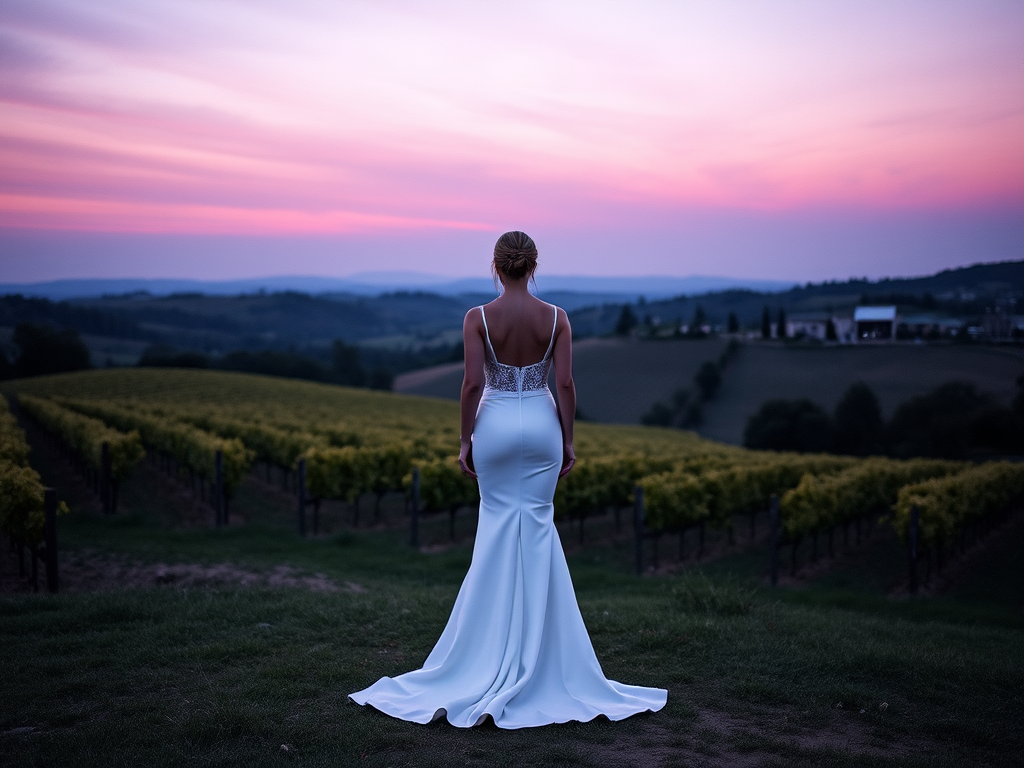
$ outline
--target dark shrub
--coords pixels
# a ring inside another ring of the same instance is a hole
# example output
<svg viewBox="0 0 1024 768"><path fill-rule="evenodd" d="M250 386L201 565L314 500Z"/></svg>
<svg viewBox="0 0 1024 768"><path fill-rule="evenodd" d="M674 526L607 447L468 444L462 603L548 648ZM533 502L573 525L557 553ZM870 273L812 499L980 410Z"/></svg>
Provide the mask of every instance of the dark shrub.
<svg viewBox="0 0 1024 768"><path fill-rule="evenodd" d="M747 448L812 452L829 450L832 445L832 425L828 414L818 405L807 399L792 400L777 399L767 401L749 418L744 434L744 444Z"/></svg>
<svg viewBox="0 0 1024 768"><path fill-rule="evenodd" d="M649 410L641 416L641 423L645 425L654 426L670 426L674 416L674 410L660 401L653 404Z"/></svg>
<svg viewBox="0 0 1024 768"><path fill-rule="evenodd" d="M1002 407L989 396L978 392L974 385L962 382L949 382L924 395L907 400L897 408L886 429L886 441L891 455L902 457L924 456L957 459L975 455L1011 452L1020 444L1019 432L1015 427L1015 417L1010 409Z"/></svg>
<svg viewBox="0 0 1024 768"><path fill-rule="evenodd" d="M20 351L14 366L16 376L37 376L91 368L90 352L76 331L70 329L58 330L51 326L28 323L20 323L15 327L12 339Z"/></svg>
<svg viewBox="0 0 1024 768"><path fill-rule="evenodd" d="M708 400L713 398L721 384L722 379L720 371L717 365L711 361L706 361L701 367L695 377L695 382L700 390L703 399Z"/></svg>
<svg viewBox="0 0 1024 768"><path fill-rule="evenodd" d="M353 345L349 345L340 340L335 340L332 347L332 366L333 380L341 384L359 387L366 383L366 372L362 365L359 347ZM390 382L386 388L390 389Z"/></svg>
<svg viewBox="0 0 1024 768"><path fill-rule="evenodd" d="M162 344L154 344L145 349L138 362L138 367L166 367L189 368L208 368L210 364L209 358L202 353L191 351L180 352L170 345Z"/></svg>
<svg viewBox="0 0 1024 768"><path fill-rule="evenodd" d="M884 431L884 423L878 398L868 385L859 381L849 387L835 408L833 419L834 427L835 450L839 453L864 456L884 453L883 437Z"/></svg>
<svg viewBox="0 0 1024 768"><path fill-rule="evenodd" d="M328 374L324 367L315 361L297 354L265 350L259 352L237 351L230 353L220 360L217 367L228 370L316 381L328 381Z"/></svg>
<svg viewBox="0 0 1024 768"><path fill-rule="evenodd" d="M385 367L379 366L374 368L370 371L368 385L371 389L391 391L393 385L394 375L391 370Z"/></svg>
<svg viewBox="0 0 1024 768"><path fill-rule="evenodd" d="M9 360L4 350L0 347L0 380L3 380L11 378L15 376L15 370L13 365Z"/></svg>
<svg viewBox="0 0 1024 768"><path fill-rule="evenodd" d="M638 322L636 316L633 312L629 304L625 304L622 308L620 315L616 324L614 332L616 335L625 336L629 335Z"/></svg>

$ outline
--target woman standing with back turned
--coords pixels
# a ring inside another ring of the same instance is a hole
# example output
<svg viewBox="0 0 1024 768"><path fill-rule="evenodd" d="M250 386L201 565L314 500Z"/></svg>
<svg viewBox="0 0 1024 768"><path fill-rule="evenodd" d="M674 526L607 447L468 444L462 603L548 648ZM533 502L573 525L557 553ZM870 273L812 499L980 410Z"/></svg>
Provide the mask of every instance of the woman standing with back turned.
<svg viewBox="0 0 1024 768"><path fill-rule="evenodd" d="M499 728L513 729L577 720L586 722L602 714L615 721L643 711L661 710L667 700L666 690L626 685L605 679L579 611L562 548L553 521L553 498L558 478L569 472L574 464L573 431L575 392L571 369L571 330L565 312L532 296L527 289L537 264L537 248L526 234L514 231L503 234L495 244L493 269L504 290L492 303L468 311L464 324L465 373L461 399L462 442L459 462L466 473L478 479L481 501L472 562L445 629L421 669L393 678L383 678L350 698L404 720L425 723L445 715L454 726L473 727L490 716ZM552 360L555 368L557 405L546 385Z"/></svg>

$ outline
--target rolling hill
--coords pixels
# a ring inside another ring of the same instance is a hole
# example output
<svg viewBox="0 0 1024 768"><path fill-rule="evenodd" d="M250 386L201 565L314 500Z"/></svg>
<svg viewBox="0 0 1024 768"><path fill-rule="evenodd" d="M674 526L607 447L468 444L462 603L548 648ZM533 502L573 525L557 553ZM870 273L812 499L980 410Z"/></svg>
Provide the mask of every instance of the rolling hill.
<svg viewBox="0 0 1024 768"><path fill-rule="evenodd" d="M723 383L715 399L704 406L704 423L696 430L702 437L740 445L747 420L767 398L810 398L830 411L848 386L863 380L877 392L886 418L904 400L952 380L968 381L1006 404L1015 390L1015 379L1024 372L1024 349L944 344L811 347L755 342L743 344L723 376ZM703 361L717 359L726 342L722 339L645 341L633 339L606 338L581 340L574 345L574 371L580 412L586 418L597 422L635 424L656 401L667 401L678 388L692 388L693 378ZM463 367L456 363L409 373L395 379L396 391L458 400Z"/></svg>

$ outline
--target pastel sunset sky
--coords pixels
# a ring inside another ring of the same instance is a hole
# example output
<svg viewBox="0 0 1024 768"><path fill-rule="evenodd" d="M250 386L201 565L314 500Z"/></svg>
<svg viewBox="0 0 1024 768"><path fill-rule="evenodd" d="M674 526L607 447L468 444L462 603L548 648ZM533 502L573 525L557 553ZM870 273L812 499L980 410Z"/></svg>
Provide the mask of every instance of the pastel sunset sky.
<svg viewBox="0 0 1024 768"><path fill-rule="evenodd" d="M345 275L369 271L410 270L450 276L486 275L490 248L501 231L523 228L539 242L542 269L559 274L702 274L799 280L923 274L974 262L1024 258L1024 3L1014 0L760 0L712 2L358 2L299 0L3 0L0 17L0 282L80 277L183 277L213 279L291 274Z"/></svg>

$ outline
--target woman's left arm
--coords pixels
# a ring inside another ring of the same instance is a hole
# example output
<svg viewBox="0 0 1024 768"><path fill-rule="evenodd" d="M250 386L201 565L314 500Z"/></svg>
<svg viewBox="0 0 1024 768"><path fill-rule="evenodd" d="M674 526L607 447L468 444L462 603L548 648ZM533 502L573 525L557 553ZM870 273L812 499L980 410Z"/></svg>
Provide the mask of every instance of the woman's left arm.
<svg viewBox="0 0 1024 768"><path fill-rule="evenodd" d="M568 318L564 310L559 309L556 324L556 335L553 353L558 412L563 440L563 460L559 478L571 471L576 461L573 442L574 436L574 421L576 409L576 394L572 372L572 333Z"/></svg>
<svg viewBox="0 0 1024 768"><path fill-rule="evenodd" d="M464 321L463 337L464 353L464 378L460 397L461 425L460 451L459 460L462 471L471 477L476 478L472 457L472 439L477 411L484 387L484 348L482 319L475 307L467 312Z"/></svg>

